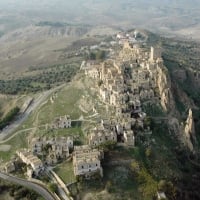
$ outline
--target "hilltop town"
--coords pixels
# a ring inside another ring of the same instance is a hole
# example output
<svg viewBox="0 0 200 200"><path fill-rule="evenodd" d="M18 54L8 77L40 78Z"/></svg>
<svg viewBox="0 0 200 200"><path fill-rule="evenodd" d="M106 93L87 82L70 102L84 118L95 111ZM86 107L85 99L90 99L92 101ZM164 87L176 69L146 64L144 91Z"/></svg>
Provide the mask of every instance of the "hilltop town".
<svg viewBox="0 0 200 200"><path fill-rule="evenodd" d="M138 37L138 33L134 32L132 36L126 33L119 33L111 42L107 43L103 42L100 46L93 46L89 48L82 47L80 51L107 51L105 58L96 60L86 60L82 62L78 75L81 80L87 80L90 84L87 95L83 96L79 103L74 109L79 109L84 113L93 112L88 118L82 115L77 119L70 115L70 110L64 109L65 115L53 118L53 120L41 125L44 126L48 134L37 135L37 130L28 137L28 147L16 150L17 158L11 160L2 166L2 170L7 173L14 173L18 171L19 163L24 163L26 167L26 176L31 180L36 180L40 177L49 176L50 180L58 186L58 191L53 191L63 198L68 198L73 199L72 196L78 199L77 195L72 195L71 185L76 184L83 181L101 179L104 177L104 169L107 168L107 164L119 163L119 165L131 165L138 174L141 167L132 155L131 156L122 153L122 157L118 156L117 160L114 159L115 149L121 148L128 152L138 148L144 138L152 138L142 142L147 150L146 154L150 156L151 152L149 147L156 144L155 139L150 137L153 133L153 119L156 123L161 124L166 122L170 124L169 131L173 131L179 135L179 139L190 151L194 151L195 131L192 111L190 108L188 118L185 125L181 124L175 120L176 112L174 98L172 94L170 76L162 58L162 49L158 46L146 46L143 36ZM67 187L62 178L53 169L62 163L68 166L71 162L74 175L72 179ZM50 133L62 130L62 132L69 130L78 122L84 122L90 124L83 130L83 139L71 132L69 135L58 135ZM154 187L149 195L153 196L157 199L167 199L166 191L162 188ZM54 105L58 98L56 92L49 100L50 104ZM154 109L160 113L156 116L150 116L149 107ZM90 92L95 94L95 98L91 96L85 99ZM89 119L97 116L98 120ZM103 113L101 113L100 105L103 109ZM106 187L111 187L108 182ZM60 194L64 191L64 195Z"/></svg>

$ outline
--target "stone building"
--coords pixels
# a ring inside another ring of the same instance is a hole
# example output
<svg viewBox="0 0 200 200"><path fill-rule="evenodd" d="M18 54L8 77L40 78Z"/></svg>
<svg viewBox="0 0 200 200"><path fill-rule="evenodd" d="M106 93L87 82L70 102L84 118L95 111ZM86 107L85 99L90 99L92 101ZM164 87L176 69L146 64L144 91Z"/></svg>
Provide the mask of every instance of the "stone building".
<svg viewBox="0 0 200 200"><path fill-rule="evenodd" d="M154 61L158 59L159 58L161 58L161 54L162 52L161 48L157 47L151 47L150 57L150 61Z"/></svg>
<svg viewBox="0 0 200 200"><path fill-rule="evenodd" d="M104 143L107 142L117 142L117 135L115 131L105 130L100 130L96 128L96 129L91 130L91 131L88 137L89 145L94 147Z"/></svg>
<svg viewBox="0 0 200 200"><path fill-rule="evenodd" d="M22 161L23 162L27 165L31 166L32 169L36 176L37 175L38 175L40 171L42 171L44 169L42 161L29 150L28 149L24 149L16 152L18 156L19 156Z"/></svg>
<svg viewBox="0 0 200 200"><path fill-rule="evenodd" d="M124 142L129 146L135 146L135 139L134 132L131 130L127 130L129 131L124 131L123 136L124 134Z"/></svg>
<svg viewBox="0 0 200 200"><path fill-rule="evenodd" d="M39 155L45 155L46 157L46 163L50 164L54 164L58 162L60 158L61 159L65 159L68 158L70 154L69 153L70 149L73 149L73 138L71 137L59 137L47 139L48 138L45 137L41 138L33 138L32 142L31 143L31 149L34 154Z"/></svg>
<svg viewBox="0 0 200 200"><path fill-rule="evenodd" d="M66 116L62 116L60 117L55 119L54 122L53 122L51 127L53 128L51 129L57 129L62 128L60 129L66 128L70 128L71 126L71 119L69 115L64 115Z"/></svg>
<svg viewBox="0 0 200 200"><path fill-rule="evenodd" d="M141 90L140 95L141 100L149 100L154 98L154 92L151 88L150 90Z"/></svg>
<svg viewBox="0 0 200 200"><path fill-rule="evenodd" d="M46 159L46 163L50 164L48 165L56 164L59 160L68 158L69 156L69 149L66 143L62 144L52 144L50 149L49 150L49 151L48 155Z"/></svg>
<svg viewBox="0 0 200 200"><path fill-rule="evenodd" d="M103 176L103 170L101 166L101 161L100 161L102 157L102 152L101 152L96 149L91 149L88 145L85 145L81 146L76 146L74 147L73 158L74 173L76 177L80 177L81 176L87 178L89 178L96 174Z"/></svg>
<svg viewBox="0 0 200 200"><path fill-rule="evenodd" d="M85 74L89 77L93 78L94 79L99 79L100 77L100 73L98 69L94 67L93 68L85 71Z"/></svg>
<svg viewBox="0 0 200 200"><path fill-rule="evenodd" d="M4 171L7 173L11 173L15 171L15 165L13 161L11 161L7 162L4 166Z"/></svg>
<svg viewBox="0 0 200 200"><path fill-rule="evenodd" d="M100 95L101 99L102 97L103 102L108 103L110 102L110 92L107 90L109 89L107 89L103 86L99 88L101 89L99 91Z"/></svg>

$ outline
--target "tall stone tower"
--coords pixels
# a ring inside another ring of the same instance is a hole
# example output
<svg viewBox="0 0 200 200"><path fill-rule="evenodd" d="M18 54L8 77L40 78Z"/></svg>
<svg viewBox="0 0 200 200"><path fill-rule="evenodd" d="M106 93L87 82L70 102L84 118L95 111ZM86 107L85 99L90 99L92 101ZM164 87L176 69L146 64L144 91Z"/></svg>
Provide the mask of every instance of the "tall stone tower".
<svg viewBox="0 0 200 200"><path fill-rule="evenodd" d="M157 47L151 47L150 56L150 61L155 61L159 58L161 58L161 54L162 54L161 48Z"/></svg>

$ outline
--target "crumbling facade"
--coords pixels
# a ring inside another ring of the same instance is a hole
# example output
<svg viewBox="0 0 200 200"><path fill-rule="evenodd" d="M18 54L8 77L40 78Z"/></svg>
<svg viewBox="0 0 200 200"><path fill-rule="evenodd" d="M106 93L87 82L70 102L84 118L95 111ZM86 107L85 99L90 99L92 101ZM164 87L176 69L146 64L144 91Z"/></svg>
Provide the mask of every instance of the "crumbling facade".
<svg viewBox="0 0 200 200"><path fill-rule="evenodd" d="M49 164L55 164L61 159L65 159L69 157L69 150L72 149L73 149L73 138L71 137L59 137L48 139L45 137L41 138L33 138L31 145L32 152L37 155L45 155L46 157L45 162Z"/></svg>
<svg viewBox="0 0 200 200"><path fill-rule="evenodd" d="M103 170L101 164L102 152L98 151L97 149L93 149L87 145L82 145L84 146L76 146L74 147L73 158L74 173L76 177L78 177L82 176L86 178L89 178L95 174L102 176L103 176Z"/></svg>
<svg viewBox="0 0 200 200"><path fill-rule="evenodd" d="M71 119L69 115L64 115L66 116L62 116L60 117L55 119L51 126L52 129L59 129L70 128L71 126Z"/></svg>
<svg viewBox="0 0 200 200"><path fill-rule="evenodd" d="M30 170L36 174L34 175L38 175L44 168L42 161L29 150L28 149L24 149L16 152L19 157L22 161L23 162L28 166L31 166L32 170Z"/></svg>

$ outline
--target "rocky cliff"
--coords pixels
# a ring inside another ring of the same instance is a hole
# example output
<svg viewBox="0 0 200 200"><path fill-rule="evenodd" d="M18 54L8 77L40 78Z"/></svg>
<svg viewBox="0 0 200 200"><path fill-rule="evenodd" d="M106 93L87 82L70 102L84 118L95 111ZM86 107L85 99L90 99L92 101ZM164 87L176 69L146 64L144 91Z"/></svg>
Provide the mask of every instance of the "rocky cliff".
<svg viewBox="0 0 200 200"><path fill-rule="evenodd" d="M195 126L193 118L192 110L190 108L189 111L187 119L185 123L182 123L180 124L178 119L176 118L170 118L169 121L169 126L170 130L172 130L178 137L178 138L181 142L181 143L185 145L189 150L194 152L194 145L196 142Z"/></svg>
<svg viewBox="0 0 200 200"><path fill-rule="evenodd" d="M187 119L185 123L184 131L184 135L185 143L192 152L194 148L194 146L193 148L194 143L196 140L195 131L195 127L193 117L192 111L193 110L189 109L189 113Z"/></svg>
<svg viewBox="0 0 200 200"><path fill-rule="evenodd" d="M175 105L173 97L171 90L171 81L170 77L168 73L168 70L162 65L158 65L157 72L157 84L161 100L161 104L163 108L166 112L173 112L175 109Z"/></svg>

